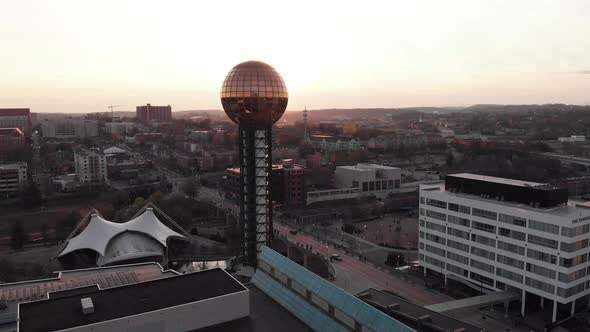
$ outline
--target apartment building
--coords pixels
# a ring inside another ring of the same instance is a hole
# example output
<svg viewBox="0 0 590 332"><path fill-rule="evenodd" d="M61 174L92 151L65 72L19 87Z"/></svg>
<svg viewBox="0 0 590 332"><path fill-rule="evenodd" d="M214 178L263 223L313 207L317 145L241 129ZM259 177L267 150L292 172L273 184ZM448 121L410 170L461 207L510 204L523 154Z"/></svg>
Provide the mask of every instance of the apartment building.
<svg viewBox="0 0 590 332"><path fill-rule="evenodd" d="M557 311L572 314L576 311L576 302L590 304L590 264L589 259L590 205L584 203L568 202L568 190L545 184L463 173L446 176L444 184L420 185L419 234L419 257L425 273L439 273L444 275L445 283L450 275L491 290L520 292L521 296L521 311L524 316L527 301L540 301L540 306L553 304L552 321L556 321Z"/></svg>
<svg viewBox="0 0 590 332"><path fill-rule="evenodd" d="M75 171L79 182L89 184L106 183L108 182L107 163L105 155L101 152L82 149L75 152L74 157Z"/></svg>
<svg viewBox="0 0 590 332"><path fill-rule="evenodd" d="M21 192L24 188L27 182L27 162L17 162L19 163L4 164L0 164L0 198L2 198L16 195Z"/></svg>

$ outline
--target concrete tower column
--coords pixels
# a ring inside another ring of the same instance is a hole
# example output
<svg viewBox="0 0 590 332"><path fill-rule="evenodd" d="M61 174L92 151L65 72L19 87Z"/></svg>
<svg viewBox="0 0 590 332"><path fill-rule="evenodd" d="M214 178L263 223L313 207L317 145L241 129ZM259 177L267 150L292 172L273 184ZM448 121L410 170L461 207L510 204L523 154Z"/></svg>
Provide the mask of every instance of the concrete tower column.
<svg viewBox="0 0 590 332"><path fill-rule="evenodd" d="M525 316L526 297L526 291L524 290L522 290L521 305L521 316Z"/></svg>
<svg viewBox="0 0 590 332"><path fill-rule="evenodd" d="M543 308L544 308L544 297L542 296L540 296L540 307Z"/></svg>
<svg viewBox="0 0 590 332"><path fill-rule="evenodd" d="M575 305L576 301L574 299L571 304L571 310L570 314L572 317L575 313Z"/></svg>
<svg viewBox="0 0 590 332"><path fill-rule="evenodd" d="M552 318L552 320L551 322L555 322L557 317L557 301L555 300L553 300Z"/></svg>

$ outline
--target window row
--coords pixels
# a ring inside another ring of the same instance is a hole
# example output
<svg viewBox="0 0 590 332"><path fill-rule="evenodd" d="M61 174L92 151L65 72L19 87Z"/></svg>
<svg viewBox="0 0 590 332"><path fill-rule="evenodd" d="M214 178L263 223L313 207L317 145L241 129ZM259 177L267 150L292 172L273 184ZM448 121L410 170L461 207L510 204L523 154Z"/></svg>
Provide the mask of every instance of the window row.
<svg viewBox="0 0 590 332"><path fill-rule="evenodd" d="M544 291L548 293L553 294L555 289L555 286L548 283L527 277L525 279L525 284L534 288Z"/></svg>
<svg viewBox="0 0 590 332"><path fill-rule="evenodd" d="M490 260L495 261L495 253L476 247L472 246L471 249L471 254L473 254L481 257L486 258Z"/></svg>
<svg viewBox="0 0 590 332"><path fill-rule="evenodd" d="M446 221L446 214L433 211L427 209L426 211L426 215L429 217L437 219L444 221Z"/></svg>
<svg viewBox="0 0 590 332"><path fill-rule="evenodd" d="M442 233L446 233L446 226L441 225L434 223L426 221L426 228L441 232Z"/></svg>
<svg viewBox="0 0 590 332"><path fill-rule="evenodd" d="M445 257L445 250L432 246L426 243L425 250L431 253L433 253L439 256L444 257Z"/></svg>
<svg viewBox="0 0 590 332"><path fill-rule="evenodd" d="M496 270L496 275L500 276L505 278L516 282L521 283L523 282L523 276L520 274L497 267Z"/></svg>
<svg viewBox="0 0 590 332"><path fill-rule="evenodd" d="M556 273L555 271L550 269L539 266L534 264L528 263L526 265L526 270L528 271L539 275L550 279L555 279Z"/></svg>

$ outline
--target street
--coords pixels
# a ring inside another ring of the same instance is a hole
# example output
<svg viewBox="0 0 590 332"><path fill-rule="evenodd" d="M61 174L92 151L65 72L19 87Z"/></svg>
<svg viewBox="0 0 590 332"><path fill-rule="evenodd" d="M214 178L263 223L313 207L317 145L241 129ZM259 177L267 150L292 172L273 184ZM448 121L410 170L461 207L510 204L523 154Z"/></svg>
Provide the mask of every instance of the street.
<svg viewBox="0 0 590 332"><path fill-rule="evenodd" d="M274 229L287 236L292 241L306 245L312 246L313 250L321 253L327 256L337 253L342 257L342 261L334 262L333 265L336 271L335 284L347 292L354 294L371 287L378 289L383 289L391 291L419 305L427 305L452 300L451 297L401 279L393 275L361 261L323 244L309 236L300 233L294 234L288 233L291 229L285 225L274 222Z"/></svg>

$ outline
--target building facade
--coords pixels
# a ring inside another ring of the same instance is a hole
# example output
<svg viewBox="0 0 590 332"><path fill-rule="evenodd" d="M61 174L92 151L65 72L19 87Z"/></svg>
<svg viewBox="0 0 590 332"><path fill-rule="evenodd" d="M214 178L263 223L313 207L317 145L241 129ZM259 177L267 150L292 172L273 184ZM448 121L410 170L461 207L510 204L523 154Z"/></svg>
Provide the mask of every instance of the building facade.
<svg viewBox="0 0 590 332"><path fill-rule="evenodd" d="M71 119L47 120L43 121L42 128L43 137L48 138L77 138L94 137L98 136L98 120L75 119L69 118Z"/></svg>
<svg viewBox="0 0 590 332"><path fill-rule="evenodd" d="M30 133L31 127L31 122L30 109L26 108L17 108L15 109L0 109L0 128L19 128L22 132L26 134Z"/></svg>
<svg viewBox="0 0 590 332"><path fill-rule="evenodd" d="M6 160L7 156L11 150L24 147L25 145L25 140L24 133L18 128L0 128L0 161Z"/></svg>
<svg viewBox="0 0 590 332"><path fill-rule="evenodd" d="M358 164L354 166L340 166L335 169L334 186L339 189L350 188L359 188L361 192L375 193L379 197L400 188L401 176L401 169L399 168L374 164Z"/></svg>
<svg viewBox="0 0 590 332"><path fill-rule="evenodd" d="M143 106L136 106L136 117L138 121L143 122L155 121L162 122L167 122L172 120L171 109L171 105L165 106L153 106L150 104Z"/></svg>
<svg viewBox="0 0 590 332"><path fill-rule="evenodd" d="M80 150L75 152L74 157L75 170L79 183L90 184L97 184L108 183L107 163L105 155L99 152L88 150Z"/></svg>
<svg viewBox="0 0 590 332"><path fill-rule="evenodd" d="M521 314L525 314L526 303L533 298L540 302L542 307L551 300L553 304L552 322L556 320L558 307L560 312L575 313L576 301L590 302L590 266L589 257L590 206L567 201L567 190L543 184L463 173L447 176L444 184L420 185L419 234L419 257L425 273L432 271L444 275L445 282L450 275L475 284L480 287L498 291L506 290L521 293Z"/></svg>
<svg viewBox="0 0 590 332"><path fill-rule="evenodd" d="M3 198L18 195L24 188L27 182L27 162L18 162L20 163L2 164L0 166L0 198Z"/></svg>

